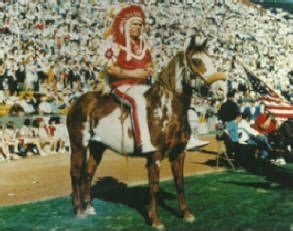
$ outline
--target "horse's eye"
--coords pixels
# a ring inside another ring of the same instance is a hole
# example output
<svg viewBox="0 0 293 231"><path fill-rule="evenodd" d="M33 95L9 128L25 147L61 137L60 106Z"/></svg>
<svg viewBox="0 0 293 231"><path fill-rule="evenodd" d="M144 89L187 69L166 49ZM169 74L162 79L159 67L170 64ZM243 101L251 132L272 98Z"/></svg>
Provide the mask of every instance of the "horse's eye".
<svg viewBox="0 0 293 231"><path fill-rule="evenodd" d="M202 60L197 58L193 58L192 60L194 65L197 66L201 66L202 64Z"/></svg>

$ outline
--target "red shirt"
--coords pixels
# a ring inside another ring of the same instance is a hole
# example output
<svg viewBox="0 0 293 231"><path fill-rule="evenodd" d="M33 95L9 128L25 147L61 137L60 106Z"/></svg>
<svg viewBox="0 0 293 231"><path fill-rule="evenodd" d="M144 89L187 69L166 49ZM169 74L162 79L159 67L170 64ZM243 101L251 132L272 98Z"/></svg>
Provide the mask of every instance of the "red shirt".
<svg viewBox="0 0 293 231"><path fill-rule="evenodd" d="M127 59L127 52L124 50L120 49L120 51L117 60L118 65L122 68L130 70L141 68L145 68L146 67L152 62L150 52L148 49L146 49L144 57L141 59L135 59L133 56L128 62ZM138 56L139 56L139 50L138 52L139 46L139 45L140 44L136 43L137 44L131 43L131 47L132 53Z"/></svg>
<svg viewBox="0 0 293 231"><path fill-rule="evenodd" d="M36 28L40 30L43 30L44 28L44 24L40 23L38 23L37 25L36 23Z"/></svg>
<svg viewBox="0 0 293 231"><path fill-rule="evenodd" d="M131 70L140 68L144 68L151 63L151 59L150 52L147 50L146 49L145 55L141 60L135 59L132 57L128 62L126 58L127 56L127 52L123 50L120 50L120 51L117 62L120 67L122 68Z"/></svg>
<svg viewBox="0 0 293 231"><path fill-rule="evenodd" d="M55 133L56 128L54 127L56 126L50 125L49 125L47 129L48 129L48 131L49 135L53 137Z"/></svg>
<svg viewBox="0 0 293 231"><path fill-rule="evenodd" d="M254 126L254 127L258 132L262 134L266 134L271 133L277 129L276 124L275 122L271 120L271 121L268 127L266 128L268 129L263 129L260 127L263 123L264 124L268 117L266 114L262 113L260 114L259 114L255 121Z"/></svg>
<svg viewBox="0 0 293 231"><path fill-rule="evenodd" d="M120 48L119 51L117 58L117 63L119 67L125 69L129 70L133 70L141 68L145 68L149 66L152 63L150 51L146 48L145 53L142 59L135 59L137 58L131 56L130 60L127 60L127 51L124 50ZM109 81L110 85L115 88L121 85L128 84L134 85L141 84L145 84L146 81L142 81L141 79L133 78L122 78L118 79L114 78L110 78ZM136 44L131 44L132 53L138 56L140 55L139 50L138 52L139 46Z"/></svg>

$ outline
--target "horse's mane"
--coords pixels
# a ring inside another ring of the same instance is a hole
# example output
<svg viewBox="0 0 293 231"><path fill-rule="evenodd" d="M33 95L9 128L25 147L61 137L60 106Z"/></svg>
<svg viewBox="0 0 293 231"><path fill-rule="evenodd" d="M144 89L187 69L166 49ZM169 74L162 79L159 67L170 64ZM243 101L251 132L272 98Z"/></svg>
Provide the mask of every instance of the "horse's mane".
<svg viewBox="0 0 293 231"><path fill-rule="evenodd" d="M185 52L181 51L176 54L162 70L158 75L157 80L161 86L162 85L165 88L169 90L174 91L176 86L176 66L180 65L180 67L183 67L184 63L183 64L184 57L184 53Z"/></svg>
<svg viewBox="0 0 293 231"><path fill-rule="evenodd" d="M190 49L194 52L203 52L207 54L206 47L207 40L198 44L195 38L196 37L191 37L189 41L188 39L186 42L187 45L184 46L185 51L179 51L169 62L158 75L157 81L165 88L170 89L168 90L174 91L176 87L177 75L183 74L185 73L179 73L188 63L187 59L185 64L186 54ZM179 66L179 69L175 69L178 68Z"/></svg>

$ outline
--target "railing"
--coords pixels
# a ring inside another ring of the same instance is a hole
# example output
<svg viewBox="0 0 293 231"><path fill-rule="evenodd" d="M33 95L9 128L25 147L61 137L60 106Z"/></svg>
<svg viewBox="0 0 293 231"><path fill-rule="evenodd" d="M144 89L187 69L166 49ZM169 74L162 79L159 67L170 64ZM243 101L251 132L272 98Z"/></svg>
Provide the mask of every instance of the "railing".
<svg viewBox="0 0 293 231"><path fill-rule="evenodd" d="M277 8L281 8L286 11L292 14L293 12L293 1L291 0L251 0L251 2L262 5L265 8L272 8L276 9Z"/></svg>

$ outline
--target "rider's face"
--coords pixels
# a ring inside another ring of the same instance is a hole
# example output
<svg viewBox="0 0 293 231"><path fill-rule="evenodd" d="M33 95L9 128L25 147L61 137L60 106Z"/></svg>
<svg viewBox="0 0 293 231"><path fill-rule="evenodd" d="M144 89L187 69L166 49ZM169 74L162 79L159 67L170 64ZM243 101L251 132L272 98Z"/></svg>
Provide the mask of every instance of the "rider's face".
<svg viewBox="0 0 293 231"><path fill-rule="evenodd" d="M133 20L133 22L131 22L129 30L130 30L129 32L131 37L134 39L138 39L142 31L142 22L139 20Z"/></svg>

